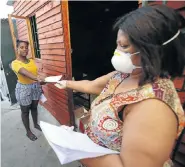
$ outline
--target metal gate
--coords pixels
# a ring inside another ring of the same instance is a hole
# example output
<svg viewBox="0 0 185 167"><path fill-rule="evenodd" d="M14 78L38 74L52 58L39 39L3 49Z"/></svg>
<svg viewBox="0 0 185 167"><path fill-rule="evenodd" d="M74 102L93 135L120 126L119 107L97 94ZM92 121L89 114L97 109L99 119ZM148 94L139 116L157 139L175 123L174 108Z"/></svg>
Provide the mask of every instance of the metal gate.
<svg viewBox="0 0 185 167"><path fill-rule="evenodd" d="M15 104L17 102L15 96L15 87L17 82L17 78L13 71L10 69L9 64L16 58L13 45L11 34L9 26L8 19L1 19L1 58L3 66L8 88L9 92L9 96L11 103L11 104Z"/></svg>

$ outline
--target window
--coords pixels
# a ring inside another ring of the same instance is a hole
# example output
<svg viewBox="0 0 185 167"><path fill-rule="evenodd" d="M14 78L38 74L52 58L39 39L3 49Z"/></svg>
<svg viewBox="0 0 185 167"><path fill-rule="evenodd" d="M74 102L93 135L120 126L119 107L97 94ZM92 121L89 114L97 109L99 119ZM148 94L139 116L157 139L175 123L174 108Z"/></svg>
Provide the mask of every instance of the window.
<svg viewBox="0 0 185 167"><path fill-rule="evenodd" d="M30 20L31 30L33 42L35 55L35 58L41 58L39 45L38 38L38 34L36 21L36 17L34 16L33 16L29 18Z"/></svg>

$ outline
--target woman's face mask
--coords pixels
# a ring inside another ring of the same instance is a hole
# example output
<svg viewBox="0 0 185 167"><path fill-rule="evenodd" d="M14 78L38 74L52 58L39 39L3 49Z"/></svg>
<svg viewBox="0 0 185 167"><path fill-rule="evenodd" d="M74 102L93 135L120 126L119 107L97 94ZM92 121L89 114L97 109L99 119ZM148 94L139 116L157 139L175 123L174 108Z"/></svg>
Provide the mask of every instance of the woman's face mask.
<svg viewBox="0 0 185 167"><path fill-rule="evenodd" d="M111 61L113 66L115 69L115 70L125 73L132 73L134 69L138 68L142 68L139 66L137 66L133 65L131 58L131 56L140 53L138 52L132 54L123 52L117 49L116 49L113 56Z"/></svg>

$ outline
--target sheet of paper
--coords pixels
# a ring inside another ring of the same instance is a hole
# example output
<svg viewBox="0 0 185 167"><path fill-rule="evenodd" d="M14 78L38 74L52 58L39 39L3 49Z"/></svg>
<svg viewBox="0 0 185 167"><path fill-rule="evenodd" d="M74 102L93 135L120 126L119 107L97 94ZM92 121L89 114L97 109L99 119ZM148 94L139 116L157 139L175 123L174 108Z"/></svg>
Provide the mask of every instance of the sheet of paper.
<svg viewBox="0 0 185 167"><path fill-rule="evenodd" d="M96 144L86 135L78 132L74 132L71 128L66 128L66 126L60 126L60 127L46 123L41 121L40 125L45 136L51 147L52 147L56 154L59 159L60 163L63 164L69 163L73 161L87 158L91 158L105 155L110 154L119 154L119 152L114 151L100 146Z"/></svg>
<svg viewBox="0 0 185 167"><path fill-rule="evenodd" d="M44 95L45 94L41 94L40 99L41 102L44 103L48 100L47 99Z"/></svg>
<svg viewBox="0 0 185 167"><path fill-rule="evenodd" d="M48 82L55 83L59 81L61 80L59 79L61 79L63 75L58 75L60 76L53 76L47 77L45 78L45 82Z"/></svg>
<svg viewBox="0 0 185 167"><path fill-rule="evenodd" d="M56 83L55 86L60 89L64 89L65 87L58 83Z"/></svg>

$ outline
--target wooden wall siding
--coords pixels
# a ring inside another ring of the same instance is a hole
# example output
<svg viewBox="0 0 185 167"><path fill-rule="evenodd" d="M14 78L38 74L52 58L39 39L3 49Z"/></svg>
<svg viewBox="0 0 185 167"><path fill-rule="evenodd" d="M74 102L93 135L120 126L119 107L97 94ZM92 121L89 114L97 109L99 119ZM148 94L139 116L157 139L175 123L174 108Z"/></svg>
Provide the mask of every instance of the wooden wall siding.
<svg viewBox="0 0 185 167"><path fill-rule="evenodd" d="M51 65L57 67L66 67L66 63L61 61L45 60L42 60L42 64Z"/></svg>
<svg viewBox="0 0 185 167"><path fill-rule="evenodd" d="M28 32L27 23L25 19L17 19L16 17L16 22L18 37L20 40L28 40L29 39L28 34Z"/></svg>
<svg viewBox="0 0 185 167"><path fill-rule="evenodd" d="M14 5L14 11L16 9L21 2L22 1L15 1L13 7Z"/></svg>
<svg viewBox="0 0 185 167"><path fill-rule="evenodd" d="M31 8L34 4L39 3L36 1L32 1L28 0L30 1L25 1L21 4L20 8L17 9L14 14L16 15L20 15L25 16L23 14Z"/></svg>
<svg viewBox="0 0 185 167"><path fill-rule="evenodd" d="M63 43L64 42L63 37L63 35L58 36L49 38L41 39L40 38L40 33L38 37L39 37L39 44L46 44L59 43ZM39 34L39 31L38 32ZM63 53L62 54L63 56Z"/></svg>
<svg viewBox="0 0 185 167"><path fill-rule="evenodd" d="M44 32L46 33L39 34L39 39L47 38L52 37L59 36L63 34L63 28L61 28L48 32Z"/></svg>
<svg viewBox="0 0 185 167"><path fill-rule="evenodd" d="M39 29L46 26L50 25L59 21L61 21L61 13L57 13L59 14L54 15L51 17L50 17L43 21L37 24L37 28Z"/></svg>
<svg viewBox="0 0 185 167"><path fill-rule="evenodd" d="M63 55L64 57L65 53L65 50L63 49L43 49L42 51L41 49L41 54L52 55Z"/></svg>
<svg viewBox="0 0 185 167"><path fill-rule="evenodd" d="M24 20L17 20L17 25L21 24Z"/></svg>
<svg viewBox="0 0 185 167"><path fill-rule="evenodd" d="M60 61L65 61L66 57L65 59L65 56L55 55L42 55L42 60L47 60Z"/></svg>
<svg viewBox="0 0 185 167"><path fill-rule="evenodd" d="M37 31L39 31L39 33L43 33L46 32L60 28L61 28L61 21L59 21L51 25L49 25L45 27L41 28Z"/></svg>
<svg viewBox="0 0 185 167"><path fill-rule="evenodd" d="M185 7L185 1L173 1L167 0L166 4L167 6L172 8L175 9L179 9L183 7ZM149 2L151 1L147 2L150 4L148 5L159 4L163 4L162 0L160 1L153 1ZM141 3L140 5L142 5Z"/></svg>
<svg viewBox="0 0 185 167"><path fill-rule="evenodd" d="M38 23L46 19L47 18L48 18L57 14L60 13L61 9L60 5L55 8L53 8L53 10L48 11L46 14L39 17L37 16L38 17L37 22Z"/></svg>
<svg viewBox="0 0 185 167"><path fill-rule="evenodd" d="M167 6L173 8L173 9L177 9L184 8L185 6L185 1L170 1L168 0L166 4Z"/></svg>
<svg viewBox="0 0 185 167"><path fill-rule="evenodd" d="M20 7L21 7L24 2L25 1L16 1L14 4L14 11L18 11Z"/></svg>
<svg viewBox="0 0 185 167"><path fill-rule="evenodd" d="M14 15L23 16L29 17L35 15L37 24L39 44L40 46L41 59L35 59L39 70L40 75L44 76L59 75L67 73L66 66L66 55L64 43L63 30L62 18L61 5L61 1L53 1L43 0L31 1L23 0L25 1L18 2L18 1L14 3ZM64 90L60 90L51 84L43 85L43 90L45 95L48 100L44 105L45 108L51 112L60 123L69 125L69 120L70 120L69 116L68 107L68 93ZM17 24L18 28L18 32L21 37L26 38L26 30L27 32L26 26L24 22L19 21Z"/></svg>
<svg viewBox="0 0 185 167"><path fill-rule="evenodd" d="M40 43L40 49L49 49L47 48L51 49L55 49L64 48L64 43L56 43L58 44L54 43L56 44L43 44L41 45Z"/></svg>
<svg viewBox="0 0 185 167"><path fill-rule="evenodd" d="M17 10L14 10L14 14L13 12L14 15L27 16L31 15L35 13L43 6L48 3L49 3L49 0L34 0L26 1L28 0L23 0L23 2Z"/></svg>
<svg viewBox="0 0 185 167"><path fill-rule="evenodd" d="M66 68L56 67L50 64L51 65L47 65L43 64L43 69L47 69L53 71L59 72L62 73L66 73Z"/></svg>
<svg viewBox="0 0 185 167"><path fill-rule="evenodd" d="M42 15L48 12L52 9L55 8L55 7L60 5L60 1L53 1L45 5L42 9L42 10L37 11L36 13L36 17L38 18Z"/></svg>

